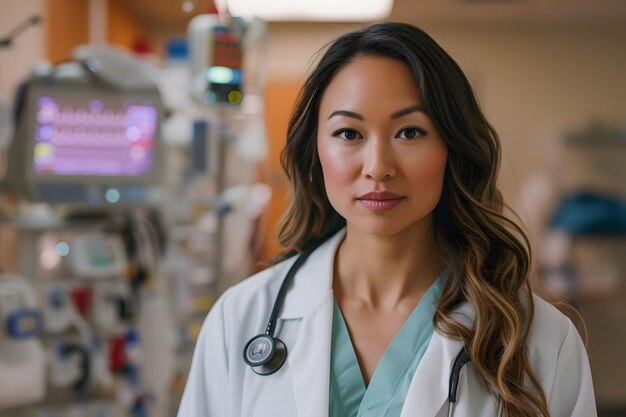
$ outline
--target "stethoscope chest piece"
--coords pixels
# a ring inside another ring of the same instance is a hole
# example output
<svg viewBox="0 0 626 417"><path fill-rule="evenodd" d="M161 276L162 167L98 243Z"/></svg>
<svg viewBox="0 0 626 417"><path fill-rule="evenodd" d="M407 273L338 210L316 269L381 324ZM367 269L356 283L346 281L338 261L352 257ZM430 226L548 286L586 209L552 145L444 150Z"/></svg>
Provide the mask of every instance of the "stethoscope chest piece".
<svg viewBox="0 0 626 417"><path fill-rule="evenodd" d="M287 354L287 349L285 344L279 339L266 334L261 334L251 339L246 345L243 352L244 360L252 369L256 373L260 375L269 375L277 371L284 364Z"/></svg>
<svg viewBox="0 0 626 417"><path fill-rule="evenodd" d="M292 265L284 278L275 300L265 333L253 337L245 346L243 352L243 356L244 362L250 366L254 372L260 375L269 375L274 373L280 369L286 360L287 354L287 348L284 342L274 336L275 327L277 322L278 315L282 306L287 289L291 283L298 269L317 247L322 244L325 240L320 240L300 255Z"/></svg>

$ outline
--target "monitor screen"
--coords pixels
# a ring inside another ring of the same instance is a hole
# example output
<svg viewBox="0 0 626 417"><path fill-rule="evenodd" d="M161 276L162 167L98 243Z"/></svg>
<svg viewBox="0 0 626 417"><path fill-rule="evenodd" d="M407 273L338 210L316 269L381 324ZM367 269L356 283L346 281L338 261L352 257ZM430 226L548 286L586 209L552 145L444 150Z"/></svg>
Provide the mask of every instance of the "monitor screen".
<svg viewBox="0 0 626 417"><path fill-rule="evenodd" d="M157 135L158 111L154 104L149 101L124 98L93 99L68 96L56 97L49 95L36 98L36 128L34 132L34 143L33 160L35 172L40 175L75 176L136 176L149 174L153 168L154 160L154 149Z"/></svg>

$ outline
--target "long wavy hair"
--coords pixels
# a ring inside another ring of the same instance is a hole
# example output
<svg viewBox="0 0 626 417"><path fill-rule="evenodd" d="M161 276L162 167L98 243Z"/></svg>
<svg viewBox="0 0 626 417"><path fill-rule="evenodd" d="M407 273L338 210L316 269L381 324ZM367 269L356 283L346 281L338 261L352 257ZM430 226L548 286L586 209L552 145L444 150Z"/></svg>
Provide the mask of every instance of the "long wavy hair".
<svg viewBox="0 0 626 417"><path fill-rule="evenodd" d="M362 56L388 57L403 62L413 74L428 114L449 148L441 199L432 213L435 231L445 262L451 273L438 305L433 321L436 328L450 338L462 341L467 348L474 366L485 382L488 389L502 399L506 417L549 416L545 395L529 363L527 343L534 312L534 307L528 278L531 262L530 243L521 228L504 214L505 205L496 184L500 160L500 144L497 134L482 113L471 85L458 65L430 36L412 25L397 23L380 23L344 35L331 43L306 81L301 91L288 127L287 143L281 154L281 163L290 181L292 194L291 203L279 227L278 239L285 249L273 262L279 261L302 251L324 240L346 225L346 221L334 209L327 198L316 144L318 112L323 93L335 74L345 65ZM472 328L463 323L454 312L464 303L469 303L476 313Z"/></svg>

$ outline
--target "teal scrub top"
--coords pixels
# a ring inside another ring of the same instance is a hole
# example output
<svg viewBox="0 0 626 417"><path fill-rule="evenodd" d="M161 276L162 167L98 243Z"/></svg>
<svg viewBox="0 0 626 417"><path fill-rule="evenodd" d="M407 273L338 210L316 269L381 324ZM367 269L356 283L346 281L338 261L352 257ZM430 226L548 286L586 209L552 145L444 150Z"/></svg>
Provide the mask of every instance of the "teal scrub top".
<svg viewBox="0 0 626 417"><path fill-rule="evenodd" d="M434 331L432 321L447 275L445 271L435 281L420 301L394 338L377 365L369 384L366 388L352 343L343 317L336 301L334 303L331 350L331 357L329 417L396 417L400 415L413 376L427 348Z"/></svg>

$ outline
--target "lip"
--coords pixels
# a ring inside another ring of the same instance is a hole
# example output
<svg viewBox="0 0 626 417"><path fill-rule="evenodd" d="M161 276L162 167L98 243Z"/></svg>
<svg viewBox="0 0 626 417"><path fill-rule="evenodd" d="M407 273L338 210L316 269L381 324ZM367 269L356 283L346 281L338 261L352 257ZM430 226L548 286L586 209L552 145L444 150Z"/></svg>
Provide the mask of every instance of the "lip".
<svg viewBox="0 0 626 417"><path fill-rule="evenodd" d="M399 204L405 197L389 192L370 192L358 197L358 199L361 205L370 210L380 212L390 210Z"/></svg>
<svg viewBox="0 0 626 417"><path fill-rule="evenodd" d="M360 200L367 200L377 201L396 200L401 199L404 197L391 192L385 191L383 192L371 192L364 194L357 198Z"/></svg>

